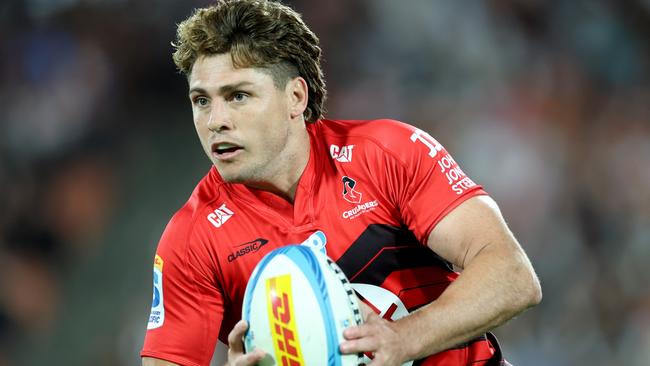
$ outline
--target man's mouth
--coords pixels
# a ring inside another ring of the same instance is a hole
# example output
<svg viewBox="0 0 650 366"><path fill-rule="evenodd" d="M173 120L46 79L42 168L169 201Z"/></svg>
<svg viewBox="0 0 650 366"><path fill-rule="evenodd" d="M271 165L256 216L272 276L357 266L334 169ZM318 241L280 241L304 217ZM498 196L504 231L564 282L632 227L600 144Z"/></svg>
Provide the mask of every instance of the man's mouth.
<svg viewBox="0 0 650 366"><path fill-rule="evenodd" d="M244 149L241 146L225 142L220 143L216 143L212 145L212 155L219 160L227 160L232 158L238 154L238 153Z"/></svg>

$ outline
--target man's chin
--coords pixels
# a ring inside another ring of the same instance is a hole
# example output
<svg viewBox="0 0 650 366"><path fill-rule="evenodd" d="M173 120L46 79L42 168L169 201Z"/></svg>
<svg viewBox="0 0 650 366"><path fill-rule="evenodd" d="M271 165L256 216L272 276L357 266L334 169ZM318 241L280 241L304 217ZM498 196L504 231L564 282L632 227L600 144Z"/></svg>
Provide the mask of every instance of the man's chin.
<svg viewBox="0 0 650 366"><path fill-rule="evenodd" d="M246 183L247 179L243 176L237 172L233 172L228 169L220 169L219 166L215 165L216 168L223 181L227 183Z"/></svg>
<svg viewBox="0 0 650 366"><path fill-rule="evenodd" d="M264 182L264 179L260 179L258 170L249 166L248 169L244 169L238 165L238 166L233 165L213 164L217 170L223 181L227 183L237 184L255 185L260 181Z"/></svg>
<svg viewBox="0 0 650 366"><path fill-rule="evenodd" d="M219 171L219 169L217 169L223 181L227 183L241 183L242 181L241 177L237 175L231 174L229 174L226 172Z"/></svg>
<svg viewBox="0 0 650 366"><path fill-rule="evenodd" d="M227 183L234 184L243 184L247 183L247 180L243 179L240 177L224 177L222 176L223 181Z"/></svg>
<svg viewBox="0 0 650 366"><path fill-rule="evenodd" d="M213 165L216 169L223 181L227 182L228 183L233 183L234 180L237 179L237 174L233 174L235 173L230 169L224 169L224 167L220 166L222 164L217 164L213 162Z"/></svg>

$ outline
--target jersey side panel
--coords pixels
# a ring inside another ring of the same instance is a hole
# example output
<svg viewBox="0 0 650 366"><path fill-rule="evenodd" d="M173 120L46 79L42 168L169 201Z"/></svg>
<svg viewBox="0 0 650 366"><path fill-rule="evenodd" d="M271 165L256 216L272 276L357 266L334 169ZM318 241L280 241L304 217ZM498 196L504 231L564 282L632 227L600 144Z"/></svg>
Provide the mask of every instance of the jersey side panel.
<svg viewBox="0 0 650 366"><path fill-rule="evenodd" d="M207 237L207 228L201 219L206 217L211 210L209 204L216 187L208 187L205 178L197 187L187 204L173 216L160 239L156 253L154 268L154 278L162 282L154 286L154 303L158 314L164 314L164 321L148 327L141 356L157 358L184 365L208 365L213 354L223 315L224 296L221 288L217 283L218 271L215 267L208 249L213 246ZM156 295L160 297L156 305Z"/></svg>

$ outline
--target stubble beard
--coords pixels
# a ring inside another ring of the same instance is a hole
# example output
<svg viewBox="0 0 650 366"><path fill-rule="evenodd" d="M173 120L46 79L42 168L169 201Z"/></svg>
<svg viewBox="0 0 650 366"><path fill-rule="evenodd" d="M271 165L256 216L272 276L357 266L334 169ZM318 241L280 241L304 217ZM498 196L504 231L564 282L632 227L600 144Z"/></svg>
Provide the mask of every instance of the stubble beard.
<svg viewBox="0 0 650 366"><path fill-rule="evenodd" d="M242 184L253 187L263 187L273 183L275 177L285 173L286 166L294 157L288 152L291 138L291 134L288 130L275 149L263 149L257 152L256 156L245 156L240 167L232 166L222 172L216 164L214 164L224 181L228 183ZM247 155L249 151L245 151L243 155ZM246 158L254 160L255 161L247 160ZM234 164L232 163L221 163L224 164Z"/></svg>

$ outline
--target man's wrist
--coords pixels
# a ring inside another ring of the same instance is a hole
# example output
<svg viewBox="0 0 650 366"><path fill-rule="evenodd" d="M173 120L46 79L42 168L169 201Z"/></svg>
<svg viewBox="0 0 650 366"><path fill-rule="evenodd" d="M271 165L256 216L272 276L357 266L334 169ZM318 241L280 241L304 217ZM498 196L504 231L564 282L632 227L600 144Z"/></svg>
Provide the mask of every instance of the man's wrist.
<svg viewBox="0 0 650 366"><path fill-rule="evenodd" d="M410 314L389 324L389 326L399 335L399 345L402 352L402 363L421 358L422 348L422 337L417 336L417 327L411 326L411 321L416 319L408 319L415 314Z"/></svg>

